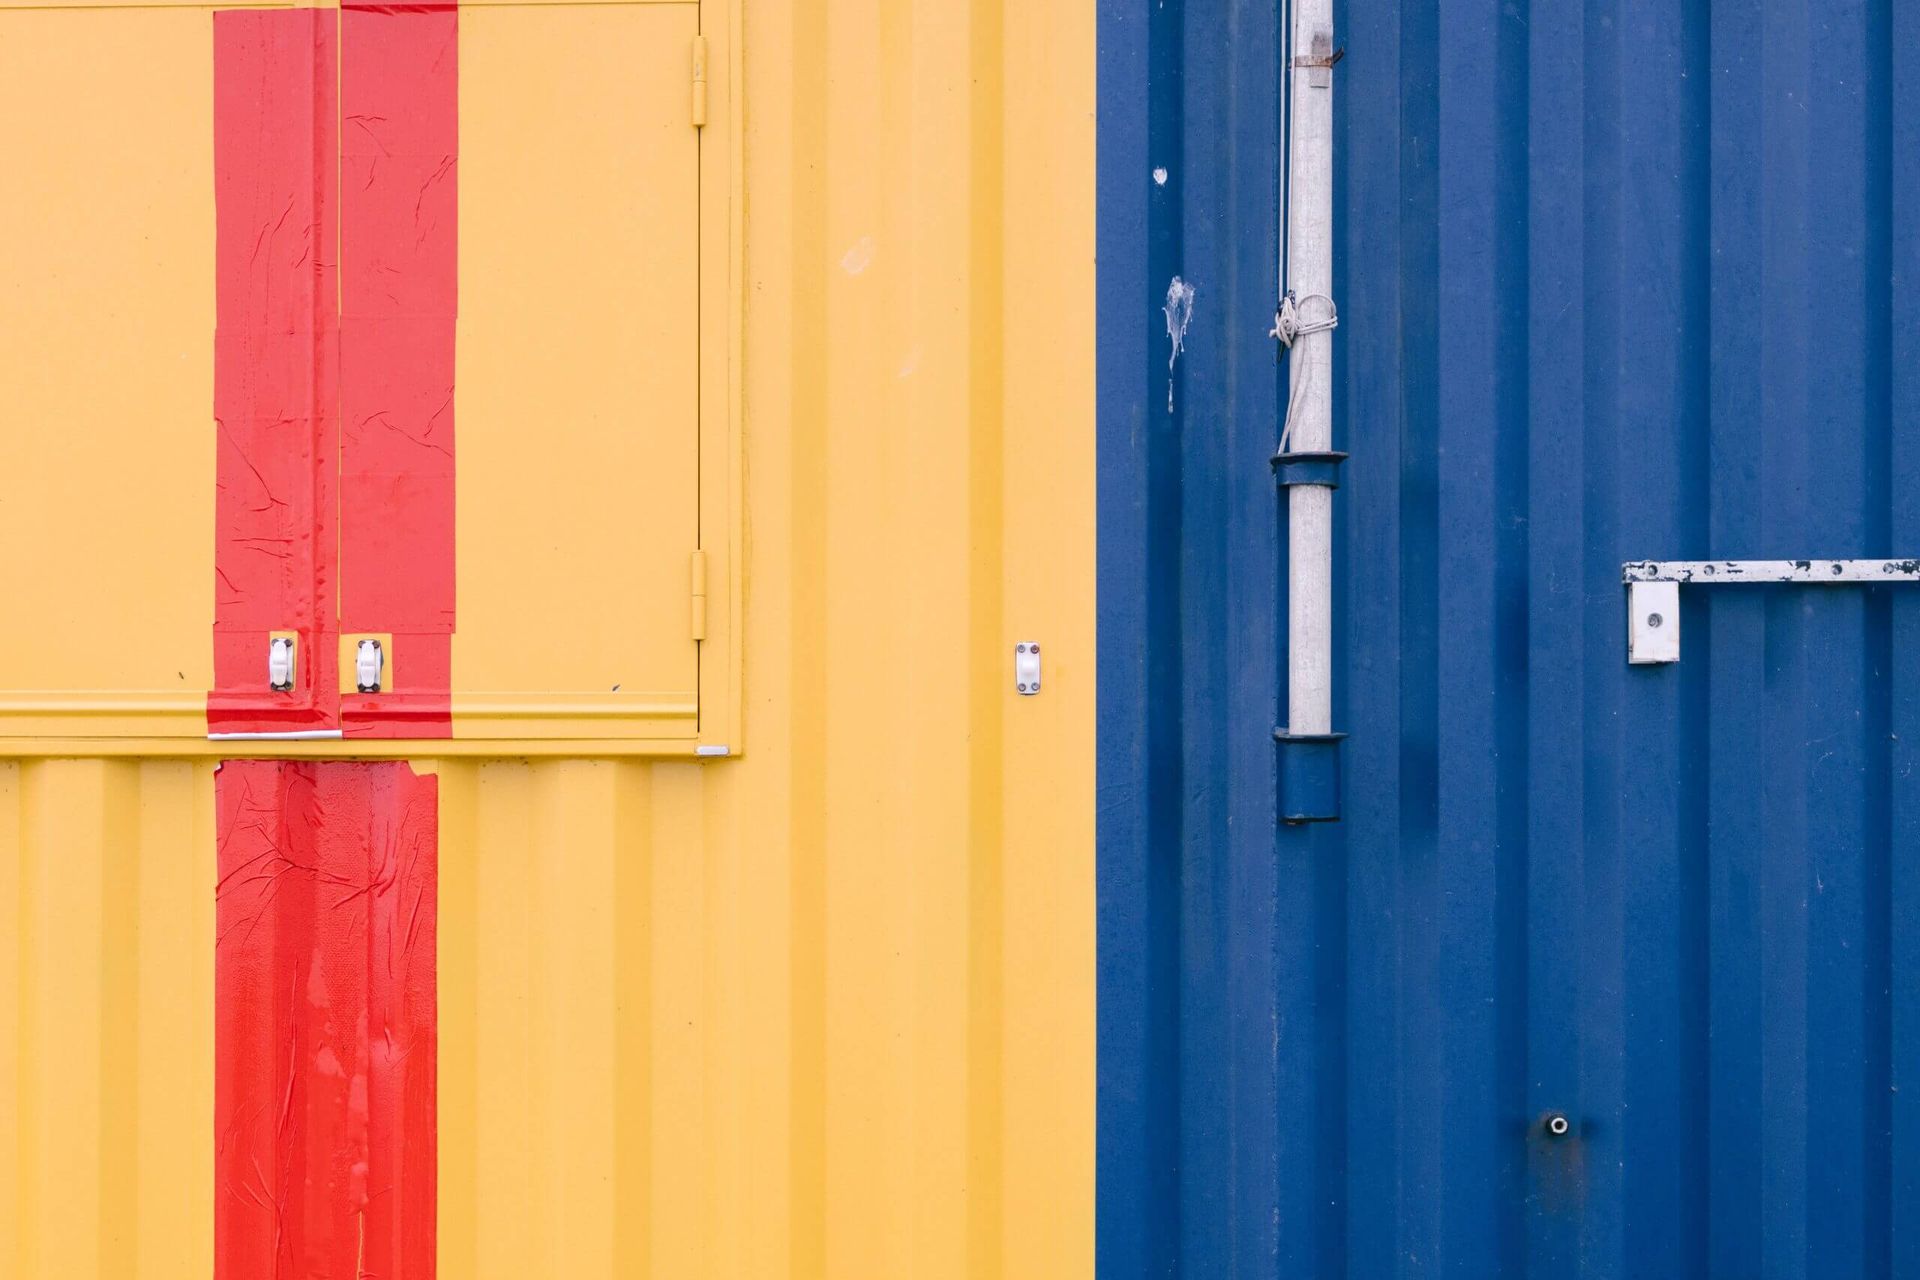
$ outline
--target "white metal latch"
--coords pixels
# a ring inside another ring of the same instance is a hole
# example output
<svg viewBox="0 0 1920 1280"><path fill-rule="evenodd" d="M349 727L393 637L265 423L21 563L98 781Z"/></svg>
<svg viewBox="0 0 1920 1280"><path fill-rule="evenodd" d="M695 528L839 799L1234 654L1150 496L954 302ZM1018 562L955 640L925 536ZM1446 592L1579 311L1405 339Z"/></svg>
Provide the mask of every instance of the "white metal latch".
<svg viewBox="0 0 1920 1280"><path fill-rule="evenodd" d="M1016 645L1016 691L1023 696L1033 696L1041 690L1041 675L1040 645L1036 642L1021 642Z"/></svg>
<svg viewBox="0 0 1920 1280"><path fill-rule="evenodd" d="M1630 664L1676 663L1680 656L1680 628L1679 583L1671 581L1634 582L1629 585L1629 621L1628 654Z"/></svg>
<svg viewBox="0 0 1920 1280"><path fill-rule="evenodd" d="M270 639L269 660L269 680L271 689L281 692L290 691L293 687L295 643L291 637L277 636Z"/></svg>
<svg viewBox="0 0 1920 1280"><path fill-rule="evenodd" d="M374 639L361 639L357 645L355 662L356 686L360 693L380 693L384 661L381 643Z"/></svg>
<svg viewBox="0 0 1920 1280"><path fill-rule="evenodd" d="M1920 582L1920 560L1806 560L1641 561L1623 564L1623 580L1628 586L1628 661L1636 665L1674 663L1680 660L1680 585L1752 585L1774 583L1806 585L1894 585Z"/></svg>

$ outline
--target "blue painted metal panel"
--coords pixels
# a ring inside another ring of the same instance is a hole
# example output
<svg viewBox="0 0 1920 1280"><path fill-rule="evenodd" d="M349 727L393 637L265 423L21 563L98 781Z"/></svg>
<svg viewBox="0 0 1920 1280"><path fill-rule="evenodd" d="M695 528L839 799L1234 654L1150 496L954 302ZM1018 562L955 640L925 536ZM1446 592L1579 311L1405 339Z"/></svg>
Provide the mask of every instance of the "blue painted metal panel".
<svg viewBox="0 0 1920 1280"><path fill-rule="evenodd" d="M1336 723L1345 731L1345 821L1309 830L1276 826L1271 728L1285 722L1282 515L1268 469L1283 381L1269 338L1276 245L1276 5L1235 0L1100 0L1100 1266L1102 1277L1920 1277L1920 588L1715 587L1685 591L1680 665L1628 667L1620 563L1638 558L1880 556L1920 550L1920 8L1893 0L1445 0L1346 2L1338 15L1336 443L1351 453L1336 500ZM1161 304L1175 274L1197 289L1192 324L1172 368ZM1558 1141L1541 1124L1555 1110L1573 1122Z"/></svg>

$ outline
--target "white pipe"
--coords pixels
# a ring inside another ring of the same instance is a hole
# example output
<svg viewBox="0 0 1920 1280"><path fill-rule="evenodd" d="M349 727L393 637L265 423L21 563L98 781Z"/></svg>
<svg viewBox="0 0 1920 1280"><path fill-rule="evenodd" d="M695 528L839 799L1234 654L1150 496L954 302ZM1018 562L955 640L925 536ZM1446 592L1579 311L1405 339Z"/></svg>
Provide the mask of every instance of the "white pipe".
<svg viewBox="0 0 1920 1280"><path fill-rule="evenodd" d="M1332 68L1300 65L1332 58L1332 0L1293 0L1290 132L1287 142L1290 177L1284 287L1301 299L1332 293ZM1288 729L1294 733L1331 733L1332 557L1332 489L1317 484L1289 487L1289 656ZM1287 448L1295 452L1331 451L1332 331L1302 334L1289 349L1291 432Z"/></svg>

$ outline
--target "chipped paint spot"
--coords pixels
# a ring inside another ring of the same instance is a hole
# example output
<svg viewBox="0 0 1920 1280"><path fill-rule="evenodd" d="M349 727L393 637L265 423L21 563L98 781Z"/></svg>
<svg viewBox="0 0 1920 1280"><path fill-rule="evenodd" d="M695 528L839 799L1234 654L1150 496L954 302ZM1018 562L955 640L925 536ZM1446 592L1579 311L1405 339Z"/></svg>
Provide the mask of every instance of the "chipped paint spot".
<svg viewBox="0 0 1920 1280"><path fill-rule="evenodd" d="M1163 167L1156 167L1152 172L1152 176L1156 185L1163 186L1167 183L1169 175L1167 168Z"/></svg>
<svg viewBox="0 0 1920 1280"><path fill-rule="evenodd" d="M874 244L871 236L863 236L850 247L843 256L840 262L841 269L849 275L858 275L865 271L871 263L874 255Z"/></svg>
<svg viewBox="0 0 1920 1280"><path fill-rule="evenodd" d="M1170 342L1169 375L1167 406L1169 414L1174 412L1173 374L1177 360L1184 347L1184 338L1191 321L1196 291L1195 287L1175 275L1170 282L1164 307L1167 331Z"/></svg>

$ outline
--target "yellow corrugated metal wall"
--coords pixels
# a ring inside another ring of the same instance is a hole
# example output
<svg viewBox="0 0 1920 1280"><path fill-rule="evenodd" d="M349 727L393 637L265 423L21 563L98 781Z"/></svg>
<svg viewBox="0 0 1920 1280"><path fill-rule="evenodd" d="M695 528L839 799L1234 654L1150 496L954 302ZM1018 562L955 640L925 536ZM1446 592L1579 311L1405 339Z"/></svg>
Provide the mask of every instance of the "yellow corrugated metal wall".
<svg viewBox="0 0 1920 1280"><path fill-rule="evenodd" d="M447 1277L1068 1277L1092 1273L1094 1178L1093 5L945 0L748 1L745 9L745 758L716 762L422 760L442 776L440 1274ZM0 1010L0 1214L0 1258L18 1277L206 1277L212 1264L212 762L42 759L0 766ZM1046 692L1028 700L1011 691L1014 641L1042 642Z"/></svg>
<svg viewBox="0 0 1920 1280"><path fill-rule="evenodd" d="M0 762L0 1028L0 1247L0 1266L21 1280L211 1276L212 1271L214 1030L213 1019L214 822L212 761L33 760Z"/></svg>

